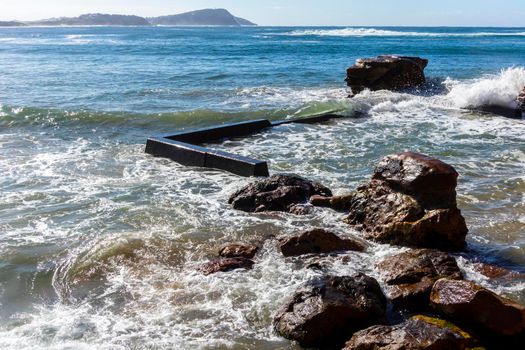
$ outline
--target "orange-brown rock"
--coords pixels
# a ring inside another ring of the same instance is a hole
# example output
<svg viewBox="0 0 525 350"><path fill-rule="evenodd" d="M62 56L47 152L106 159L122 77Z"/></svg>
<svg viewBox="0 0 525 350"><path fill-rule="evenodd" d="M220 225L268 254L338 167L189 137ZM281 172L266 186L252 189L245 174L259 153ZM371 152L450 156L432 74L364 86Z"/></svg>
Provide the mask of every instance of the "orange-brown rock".
<svg viewBox="0 0 525 350"><path fill-rule="evenodd" d="M229 244L222 247L219 251L219 256L226 258L243 258L250 259L254 257L258 249L258 247L250 245L240 244Z"/></svg>
<svg viewBox="0 0 525 350"><path fill-rule="evenodd" d="M332 252L353 250L351 251L363 251L364 247L353 240L340 238L337 234L331 232L323 229L312 229L298 235L281 239L279 244L282 254L287 257L308 254L330 253Z"/></svg>
<svg viewBox="0 0 525 350"><path fill-rule="evenodd" d="M464 219L456 204L456 188L458 174L453 167L434 158L411 152L407 152L385 157L376 167L372 180L359 188L347 197L349 214L345 221L364 233L365 237L381 243L385 243L424 248L436 248L444 250L459 250L463 248L468 230Z"/></svg>
<svg viewBox="0 0 525 350"><path fill-rule="evenodd" d="M244 258L219 258L221 259L214 260L201 266L198 270L204 274L207 275L219 272L226 272L239 269L244 269L248 270L252 268L254 263L252 260Z"/></svg>
<svg viewBox="0 0 525 350"><path fill-rule="evenodd" d="M429 307L429 299L432 288L435 281L441 278L462 279L462 274L456 262L455 258L443 252L427 249L415 249L389 257L380 262L376 266L380 271L383 280L387 285L387 295L394 305L405 309L416 310L423 310Z"/></svg>
<svg viewBox="0 0 525 350"><path fill-rule="evenodd" d="M502 297L472 282L446 279L441 279L436 282L433 287L430 298L432 306L437 310L447 316L456 321L465 323L482 330L492 332L499 335L510 336L521 333L525 328L525 306L519 304L508 299Z"/></svg>
<svg viewBox="0 0 525 350"><path fill-rule="evenodd" d="M485 348L480 347L477 340L473 338L470 334L451 323L441 319L418 315L400 324L392 326L384 326L380 325L371 327L355 333L343 350L469 350L471 349L482 350Z"/></svg>

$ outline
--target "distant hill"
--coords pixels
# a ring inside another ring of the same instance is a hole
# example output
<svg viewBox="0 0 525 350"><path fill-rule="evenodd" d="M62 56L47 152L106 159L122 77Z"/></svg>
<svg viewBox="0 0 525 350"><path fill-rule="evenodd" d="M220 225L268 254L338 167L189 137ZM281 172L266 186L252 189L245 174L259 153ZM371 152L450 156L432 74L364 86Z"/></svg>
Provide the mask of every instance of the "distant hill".
<svg viewBox="0 0 525 350"><path fill-rule="evenodd" d="M245 19L233 16L230 12L225 9L204 9L180 14L148 18L130 15L125 15L103 14L98 13L92 14L86 14L76 17L67 17L53 18L27 22L11 21L0 21L0 26L22 26L26 25L47 26L139 26L162 25L183 25L187 26L198 25L221 26L254 26L257 25Z"/></svg>
<svg viewBox="0 0 525 350"><path fill-rule="evenodd" d="M104 26L148 26L149 22L144 18L138 16L124 15L98 14L85 14L78 17L65 17L48 19L30 22L25 23L32 25L57 26L95 25Z"/></svg>
<svg viewBox="0 0 525 350"><path fill-rule="evenodd" d="M153 25L186 25L190 26L195 25L205 25L228 26L254 26L257 25L245 19L233 16L227 9L204 9L180 14L150 18L147 20Z"/></svg>
<svg viewBox="0 0 525 350"><path fill-rule="evenodd" d="M25 26L25 24L17 21L0 21L0 27L10 27Z"/></svg>

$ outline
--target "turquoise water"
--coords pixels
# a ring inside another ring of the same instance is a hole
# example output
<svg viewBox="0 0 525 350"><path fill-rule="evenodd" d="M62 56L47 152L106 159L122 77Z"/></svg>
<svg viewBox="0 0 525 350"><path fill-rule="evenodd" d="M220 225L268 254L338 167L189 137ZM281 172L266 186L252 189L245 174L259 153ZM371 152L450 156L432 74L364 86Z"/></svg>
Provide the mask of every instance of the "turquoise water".
<svg viewBox="0 0 525 350"><path fill-rule="evenodd" d="M251 180L222 172L184 167L162 159L154 159L143 153L147 136L226 122L262 118L279 119L337 109L346 112L348 118L321 125L285 125L246 139L230 140L214 147L270 161L270 172L293 172L322 182L338 193L348 192L370 176L374 165L386 154L411 150L433 155L454 165L460 174L459 203L469 225L469 253L457 257L464 272L478 283L525 303L525 281L490 281L473 270L472 257L525 271L525 122L469 112L464 109L491 102L509 106L525 82L525 28L195 28L173 27L133 28L0 28L0 321L0 348L101 349L201 348L212 349L293 349L297 346L275 335L271 319L281 303L298 285L319 273L305 268L309 261L281 258L270 236L288 235L313 226L329 227L343 235L360 236L341 222L341 215L321 208L310 216L254 215L233 211L227 204L228 195ZM428 57L428 85L416 93L366 92L350 101L344 82L345 71L357 58L388 53ZM215 255L221 244L233 241L265 241L253 272L203 276L194 269ZM348 263L336 258L323 258L325 273L346 274L361 270L377 277L373 264L383 256L399 252L399 248L371 244L367 253L350 254ZM355 110L366 113L363 118L353 118Z"/></svg>

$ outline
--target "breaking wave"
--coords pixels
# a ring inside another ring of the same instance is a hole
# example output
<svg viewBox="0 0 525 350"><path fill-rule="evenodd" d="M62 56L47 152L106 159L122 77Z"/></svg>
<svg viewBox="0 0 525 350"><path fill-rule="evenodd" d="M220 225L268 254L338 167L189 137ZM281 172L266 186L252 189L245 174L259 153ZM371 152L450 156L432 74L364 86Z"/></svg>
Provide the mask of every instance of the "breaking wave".
<svg viewBox="0 0 525 350"><path fill-rule="evenodd" d="M435 32L402 31L399 31L371 28L343 28L339 29L318 29L296 30L286 34L293 36L327 36L350 37L365 37L376 36L381 37L390 36L394 37L399 36L411 36L434 37L473 37L496 36L525 36L525 32L521 31L517 32L507 31L509 32L481 32L459 33Z"/></svg>

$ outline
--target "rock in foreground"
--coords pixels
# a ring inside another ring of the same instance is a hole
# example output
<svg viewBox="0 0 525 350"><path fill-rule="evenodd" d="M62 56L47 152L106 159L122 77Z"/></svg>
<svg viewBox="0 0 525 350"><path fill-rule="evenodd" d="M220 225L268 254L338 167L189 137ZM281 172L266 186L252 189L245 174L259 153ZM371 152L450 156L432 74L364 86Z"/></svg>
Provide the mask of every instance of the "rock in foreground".
<svg viewBox="0 0 525 350"><path fill-rule="evenodd" d="M344 350L449 350L460 350L471 349L476 346L475 341L470 335L456 326L443 320L422 316L415 316L402 324L391 326L374 326L358 332L347 343Z"/></svg>
<svg viewBox="0 0 525 350"><path fill-rule="evenodd" d="M459 250L463 248L468 230L464 219L456 204L456 188L458 174L453 167L434 158L411 152L386 156L376 167L372 180L359 188L349 196L345 206L350 212L345 221L365 233L365 237L381 243L385 243L424 248L436 248L444 250Z"/></svg>
<svg viewBox="0 0 525 350"><path fill-rule="evenodd" d="M418 249L409 251L389 257L380 262L377 266L388 286L387 291L388 296L396 306L409 309L421 310L428 307L431 290L435 281L442 278L457 279L462 279L462 274L456 262L455 258L445 253L439 251L426 249Z"/></svg>
<svg viewBox="0 0 525 350"><path fill-rule="evenodd" d="M324 277L310 282L298 290L289 302L280 310L275 318L275 330L285 338L297 341L304 347L333 347L342 346L346 340L350 338L355 331L365 328L383 321L385 316L386 300L376 280L363 274L359 274L353 277Z"/></svg>
<svg viewBox="0 0 525 350"><path fill-rule="evenodd" d="M355 241L348 239L343 239L334 233L321 229L312 229L299 235L287 238L281 239L279 244L282 254L287 257L309 254L329 253L339 251L346 251L350 250L355 251L363 251L364 247Z"/></svg>
<svg viewBox="0 0 525 350"><path fill-rule="evenodd" d="M420 57L389 56L387 55L374 58L360 59L356 61L356 64L348 68L346 81L354 94L356 94L367 88L371 90L397 90L414 87L418 87L426 82L424 71L429 61Z"/></svg>
<svg viewBox="0 0 525 350"><path fill-rule="evenodd" d="M236 209L248 212L281 211L298 214L305 213L305 205L311 196L318 195L328 197L332 195L331 191L321 184L307 180L295 175L274 175L268 178L248 185L237 192L230 197L229 202Z"/></svg>
<svg viewBox="0 0 525 350"><path fill-rule="evenodd" d="M445 279L441 279L434 284L431 295L431 302L433 307L439 311L455 320L469 324L483 330L493 332L499 335L508 336L516 335L525 329L525 306L516 303L512 301L499 296L492 292L471 282Z"/></svg>

